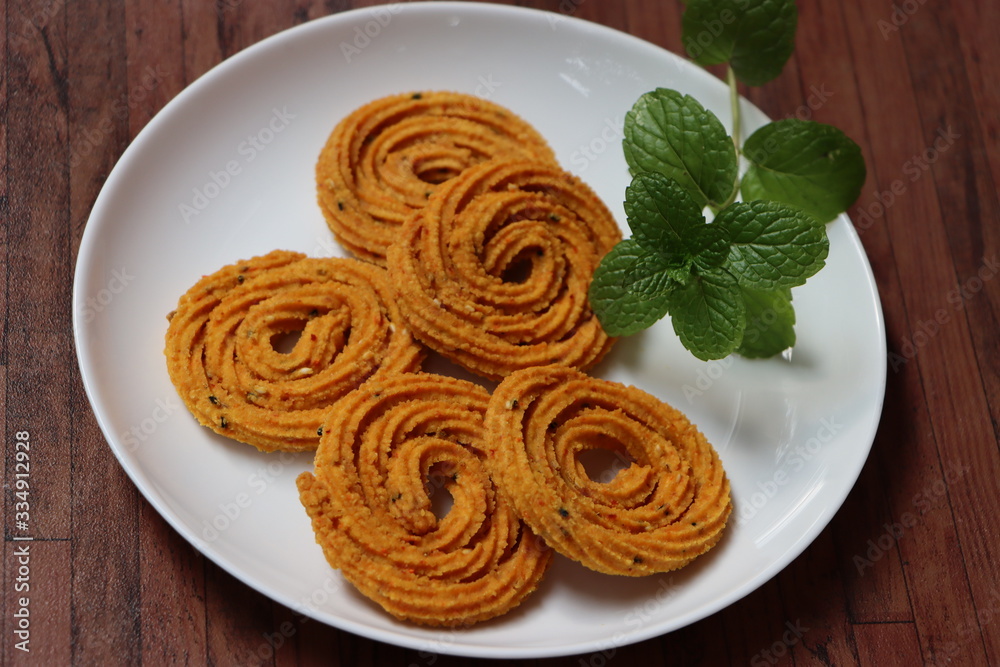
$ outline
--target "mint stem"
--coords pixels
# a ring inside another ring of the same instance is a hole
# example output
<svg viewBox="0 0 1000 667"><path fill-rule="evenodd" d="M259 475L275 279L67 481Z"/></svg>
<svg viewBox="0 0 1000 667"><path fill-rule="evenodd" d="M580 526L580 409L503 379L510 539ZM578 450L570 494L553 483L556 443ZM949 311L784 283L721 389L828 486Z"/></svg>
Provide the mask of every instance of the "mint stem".
<svg viewBox="0 0 1000 667"><path fill-rule="evenodd" d="M736 157L738 164L741 154L741 115L739 95L736 76L732 66L727 66L726 79L729 89L732 121L733 127L731 136L735 146ZM724 203L716 209L713 209L713 214L725 208L734 202L739 191L741 177L738 169L732 193Z"/></svg>
<svg viewBox="0 0 1000 667"><path fill-rule="evenodd" d="M733 126L732 136L737 154L739 157L741 149L741 115L736 76L731 66L727 68L726 78L729 87L730 97L731 111Z"/></svg>

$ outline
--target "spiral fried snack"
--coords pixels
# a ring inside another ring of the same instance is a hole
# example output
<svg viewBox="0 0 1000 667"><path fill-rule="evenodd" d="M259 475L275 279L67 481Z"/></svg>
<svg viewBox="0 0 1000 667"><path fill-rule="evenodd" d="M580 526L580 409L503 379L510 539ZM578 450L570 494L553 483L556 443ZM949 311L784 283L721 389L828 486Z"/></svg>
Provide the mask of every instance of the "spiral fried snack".
<svg viewBox="0 0 1000 667"><path fill-rule="evenodd" d="M556 163L553 152L541 135L520 117L499 105L474 96L448 92L424 92L389 96L366 104L343 119L333 130L320 154L316 167L318 201L329 226L341 244L357 256L384 265L386 250L402 223L413 211L423 207L437 186L473 165L495 157L512 157Z"/></svg>
<svg viewBox="0 0 1000 667"><path fill-rule="evenodd" d="M518 161L491 161L472 168L440 187L424 207L404 224L398 242L389 247L389 272L403 314L417 337L429 347L479 375L496 380L519 368L557 363L583 370L602 359L612 343L588 305L587 293L591 277L601 258L622 236L609 210L583 182L554 166Z"/></svg>
<svg viewBox="0 0 1000 667"><path fill-rule="evenodd" d="M495 617L515 607L536 588L550 561L551 553L516 516L507 501L497 493L482 462L483 416L490 396L482 387L463 380L426 373L396 375L373 379L343 399L329 415L316 456L314 473L302 473L297 480L301 501L311 518L313 529L329 563L361 592L396 617L427 625L444 626L466 625ZM432 510L431 487L443 485L455 501L449 512L439 520Z"/></svg>
<svg viewBox="0 0 1000 667"><path fill-rule="evenodd" d="M489 466L502 494L507 495L524 521L555 550L593 570L611 574L638 576L677 569L712 548L719 540L731 510L729 484L716 452L684 415L645 392L614 382L597 379L565 367L551 366L521 370L508 376L493 394L486 415ZM594 449L610 450L619 460L630 464L607 482L591 480L580 457Z"/></svg>
<svg viewBox="0 0 1000 667"><path fill-rule="evenodd" d="M354 259L312 259L290 251L276 251L228 266L202 278L180 298L177 309L170 315L165 351L169 375L183 401L199 422L217 433L264 450L315 450L319 439L318 430L329 406L370 377L386 373L417 370L425 352L406 330L391 297L384 269ZM287 354L273 348L276 340L299 331L301 335Z"/></svg>

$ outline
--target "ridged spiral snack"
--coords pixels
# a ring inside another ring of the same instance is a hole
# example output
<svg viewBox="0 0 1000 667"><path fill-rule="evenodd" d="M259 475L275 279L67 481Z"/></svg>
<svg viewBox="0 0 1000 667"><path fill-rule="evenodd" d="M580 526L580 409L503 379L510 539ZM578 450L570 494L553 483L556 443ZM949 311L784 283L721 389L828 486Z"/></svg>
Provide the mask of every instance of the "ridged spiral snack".
<svg viewBox="0 0 1000 667"><path fill-rule="evenodd" d="M551 551L520 521L505 498L498 494L483 462L483 418L490 396L482 387L467 381L428 373L390 375L372 380L346 397L330 412L315 459L315 471L302 473L297 480L301 501L311 518L316 537L329 563L361 592L400 619L433 626L464 626L498 616L513 608L534 591L551 560ZM431 497L435 486L444 486L454 499L452 509L440 519L434 514Z"/></svg>
<svg viewBox="0 0 1000 667"><path fill-rule="evenodd" d="M586 184L558 167L536 162L493 160L470 168L441 186L422 209L408 219L388 252L390 278L402 311L415 336L431 348L478 375L497 380L520 368L557 363L585 370L601 359L612 344L589 306L587 294L592 275L601 258L621 239L620 230L608 209Z"/></svg>
<svg viewBox="0 0 1000 667"><path fill-rule="evenodd" d="M337 258L319 259L281 250L230 265L202 278L182 296L169 318L165 349L169 375L182 400L199 422L217 433L267 451L296 451L316 449L319 429L331 404L378 374L418 370L426 352L409 334L392 299L385 270L359 260ZM295 332L302 332L290 352L275 350L273 343Z"/></svg>
<svg viewBox="0 0 1000 667"><path fill-rule="evenodd" d="M471 166L495 157L512 157L555 163L554 154L545 140L532 126L506 108L476 96L445 91L391 95L375 100L355 110L336 125L321 152L316 167L318 201L329 227L342 245L359 258L384 265L386 251L404 220L415 210L423 207L431 193L441 184Z"/></svg>
<svg viewBox="0 0 1000 667"><path fill-rule="evenodd" d="M679 569L717 544L731 512L730 486L715 450L682 413L639 389L592 377L563 366L530 368L508 375L492 395L485 421L489 446L486 459L496 482L527 524L558 552L594 570L615 575L640 576ZM609 481L591 479L580 456L595 449L609 450L627 466Z"/></svg>

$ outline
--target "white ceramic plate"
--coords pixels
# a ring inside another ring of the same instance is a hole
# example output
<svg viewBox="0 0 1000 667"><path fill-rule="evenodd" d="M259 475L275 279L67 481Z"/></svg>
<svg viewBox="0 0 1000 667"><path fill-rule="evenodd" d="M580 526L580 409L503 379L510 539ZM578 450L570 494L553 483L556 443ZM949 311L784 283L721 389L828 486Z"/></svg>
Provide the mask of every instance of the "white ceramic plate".
<svg viewBox="0 0 1000 667"><path fill-rule="evenodd" d="M602 651L681 628L734 602L767 581L807 547L840 507L866 459L879 418L885 385L884 331L877 291L861 245L846 216L830 224L829 265L796 293L798 345L783 359L700 363L680 347L667 321L621 343L595 373L639 386L685 411L716 446L731 478L735 509L731 527L715 551L679 573L636 580L598 575L560 557L538 592L512 614L465 631L436 631L397 622L356 593L325 562L297 500L293 478L311 465L308 455L268 455L218 437L194 423L173 391L162 356L165 316L191 283L225 264L282 247L320 256L340 254L314 201L313 169L316 155L334 124L352 109L379 96L411 90L452 89L490 98L522 115L550 140L564 166L591 184L625 225L621 202L628 177L620 145L623 116L640 94L661 85L692 94L729 125L727 90L717 79L669 52L622 33L559 14L488 5L420 3L351 11L299 26L248 48L199 79L162 110L126 150L94 206L79 252L74 295L75 331L82 377L102 430L124 469L153 506L196 548L246 583L300 613L364 636L423 651L485 657L539 657ZM767 120L747 103L744 135Z"/></svg>

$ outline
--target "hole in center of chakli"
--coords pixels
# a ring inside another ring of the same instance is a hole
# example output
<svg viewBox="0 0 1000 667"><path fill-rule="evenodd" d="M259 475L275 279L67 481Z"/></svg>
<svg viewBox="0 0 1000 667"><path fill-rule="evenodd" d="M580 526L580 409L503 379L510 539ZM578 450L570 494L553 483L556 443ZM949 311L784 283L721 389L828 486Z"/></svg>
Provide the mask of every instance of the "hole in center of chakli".
<svg viewBox="0 0 1000 667"><path fill-rule="evenodd" d="M295 330L291 331L287 331L275 334L271 337L270 342L271 347L277 352L283 354L288 354L293 351L302 334L302 330Z"/></svg>
<svg viewBox="0 0 1000 667"><path fill-rule="evenodd" d="M438 185L447 181L453 178L459 174L461 170L453 166L437 163L421 168L417 175L420 180L432 185Z"/></svg>
<svg viewBox="0 0 1000 667"><path fill-rule="evenodd" d="M508 265L504 267L500 277L504 282L511 283L523 283L528 280L532 272L533 267L533 263L530 257L526 253L522 253L513 259Z"/></svg>
<svg viewBox="0 0 1000 667"><path fill-rule="evenodd" d="M621 452L605 448L586 449L578 454L578 460L583 467L590 480L597 483L611 483L619 473L632 465L633 461Z"/></svg>
<svg viewBox="0 0 1000 667"><path fill-rule="evenodd" d="M453 465L447 462L440 462L433 465L428 473L427 488L428 494L431 504L431 511L439 521L443 520L451 510L454 503L454 499L450 491L449 486L456 481L456 472Z"/></svg>

